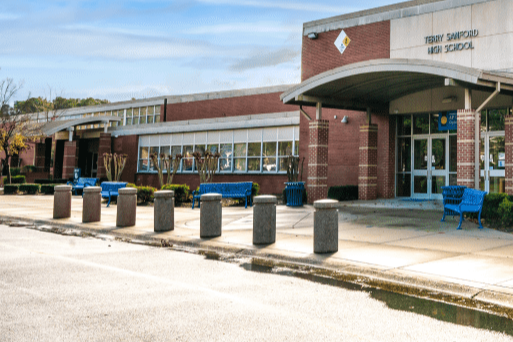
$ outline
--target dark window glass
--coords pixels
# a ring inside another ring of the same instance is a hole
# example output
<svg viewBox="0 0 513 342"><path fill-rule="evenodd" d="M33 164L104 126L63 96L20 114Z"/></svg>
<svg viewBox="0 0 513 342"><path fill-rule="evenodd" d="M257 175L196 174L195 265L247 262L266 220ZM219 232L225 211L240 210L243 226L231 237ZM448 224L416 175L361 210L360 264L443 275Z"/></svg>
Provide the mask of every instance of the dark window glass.
<svg viewBox="0 0 513 342"><path fill-rule="evenodd" d="M397 117L398 127L398 135L411 135L411 115L402 115L404 116L399 116Z"/></svg>
<svg viewBox="0 0 513 342"><path fill-rule="evenodd" d="M410 172L411 170L411 138L399 138L398 141L398 159L397 168L398 166L397 172Z"/></svg>
<svg viewBox="0 0 513 342"><path fill-rule="evenodd" d="M414 115L413 118L414 123L413 132L415 134L428 134L429 132L429 114L424 114L422 115Z"/></svg>
<svg viewBox="0 0 513 342"><path fill-rule="evenodd" d="M498 110L488 110L488 130L491 131L504 131L505 129L505 115L507 114L507 110L505 109L502 109Z"/></svg>
<svg viewBox="0 0 513 342"><path fill-rule="evenodd" d="M431 114L431 134L439 133L438 126L439 114ZM442 133L445 133L445 131L442 131Z"/></svg>
<svg viewBox="0 0 513 342"><path fill-rule="evenodd" d="M397 174L396 187L396 195L399 197L410 197L411 195L411 174Z"/></svg>

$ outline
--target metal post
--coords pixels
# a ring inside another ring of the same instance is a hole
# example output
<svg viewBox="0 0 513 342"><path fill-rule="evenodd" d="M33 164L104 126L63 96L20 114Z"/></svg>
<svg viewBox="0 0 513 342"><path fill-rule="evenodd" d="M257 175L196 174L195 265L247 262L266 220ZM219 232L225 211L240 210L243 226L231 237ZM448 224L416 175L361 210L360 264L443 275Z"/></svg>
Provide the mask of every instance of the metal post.
<svg viewBox="0 0 513 342"><path fill-rule="evenodd" d="M316 105L316 120L322 120L322 104L321 102L317 102Z"/></svg>

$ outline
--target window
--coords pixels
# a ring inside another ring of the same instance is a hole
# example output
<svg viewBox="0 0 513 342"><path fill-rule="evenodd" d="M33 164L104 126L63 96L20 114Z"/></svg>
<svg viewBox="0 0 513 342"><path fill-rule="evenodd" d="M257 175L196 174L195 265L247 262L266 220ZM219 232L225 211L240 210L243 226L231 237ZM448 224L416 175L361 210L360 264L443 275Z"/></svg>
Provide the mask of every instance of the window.
<svg viewBox="0 0 513 342"><path fill-rule="evenodd" d="M220 167L220 171L230 172L232 169L232 144L230 143L228 144L220 144L220 152L221 156L219 162Z"/></svg>
<svg viewBox="0 0 513 342"><path fill-rule="evenodd" d="M234 171L246 171L246 160L247 144L245 143L237 143L235 144L234 145Z"/></svg>
<svg viewBox="0 0 513 342"><path fill-rule="evenodd" d="M186 145L188 146L183 146L183 152L182 167L182 171L192 171L193 169L193 160L194 158L192 154L193 154L193 146L191 145Z"/></svg>
<svg viewBox="0 0 513 342"><path fill-rule="evenodd" d="M248 143L248 171L253 171L260 172L261 149L261 143L259 142L257 143Z"/></svg>
<svg viewBox="0 0 513 342"><path fill-rule="evenodd" d="M146 119L147 120L146 116L147 114L147 109L146 107L142 107L140 108L139 109L139 113L140 119L139 124L145 124L147 123Z"/></svg>
<svg viewBox="0 0 513 342"><path fill-rule="evenodd" d="M159 123L160 121L160 107L161 109L160 105L156 105L155 108L155 117L154 121L155 123Z"/></svg>
<svg viewBox="0 0 513 342"><path fill-rule="evenodd" d="M133 113L132 109L127 109L126 112L126 124L127 126L132 125L133 121Z"/></svg>
<svg viewBox="0 0 513 342"><path fill-rule="evenodd" d="M276 150L277 143L275 142L264 142L263 145L262 160L263 166L262 171L265 172L275 172L277 164L276 163L277 157L276 159L276 154L277 148Z"/></svg>
<svg viewBox="0 0 513 342"><path fill-rule="evenodd" d="M132 124L135 125L139 124L139 108L134 108L132 109L133 115L133 119Z"/></svg>
<svg viewBox="0 0 513 342"><path fill-rule="evenodd" d="M156 168L149 157L151 153L170 155L174 158L178 154L182 154L183 158L178 171L183 172L192 172L196 170L193 154L193 150L204 155L206 151L220 154L218 169L219 173L243 173L247 172L254 173L284 173L287 169L287 157L291 154L298 155L299 145L299 127L279 127L277 128L250 129L204 132L182 133L140 136L139 140L140 144L138 170L140 172L155 172ZM140 110L136 108L133 112L140 114ZM154 112L153 116L158 115Z"/></svg>
<svg viewBox="0 0 513 342"><path fill-rule="evenodd" d="M288 167L288 163L287 159L292 153L292 141L284 141L286 142L280 141L282 142L278 142L279 165L279 171L284 171L286 172Z"/></svg>

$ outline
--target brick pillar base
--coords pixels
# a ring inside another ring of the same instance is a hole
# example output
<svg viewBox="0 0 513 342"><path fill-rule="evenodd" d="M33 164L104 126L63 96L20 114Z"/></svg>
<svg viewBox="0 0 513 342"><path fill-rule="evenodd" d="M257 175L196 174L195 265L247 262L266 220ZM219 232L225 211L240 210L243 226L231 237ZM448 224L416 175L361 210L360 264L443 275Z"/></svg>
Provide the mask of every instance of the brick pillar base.
<svg viewBox="0 0 513 342"><path fill-rule="evenodd" d="M505 190L508 195L513 195L513 115L507 115L505 118L505 166L506 164L505 171L505 176L506 186Z"/></svg>
<svg viewBox="0 0 513 342"><path fill-rule="evenodd" d="M367 125L360 125L359 146L359 165L358 188L358 194L359 200L372 200L377 198L377 143L378 129L377 125L373 124Z"/></svg>
<svg viewBox="0 0 513 342"><path fill-rule="evenodd" d="M74 178L74 168L77 166L76 161L76 157L77 147L76 149L77 141L66 141L64 144L63 168L62 175L62 179Z"/></svg>
<svg viewBox="0 0 513 342"><path fill-rule="evenodd" d="M475 135L475 111L464 109L457 111L457 184L471 188L475 188Z"/></svg>
<svg viewBox="0 0 513 342"><path fill-rule="evenodd" d="M109 133L100 133L99 143L98 156L98 162L97 167L98 165L97 177L100 178L106 177L106 170L104 165L104 161L103 154L106 153L111 153L111 134Z"/></svg>
<svg viewBox="0 0 513 342"><path fill-rule="evenodd" d="M308 178L307 185L308 203L312 204L314 201L327 198L327 181L328 159L328 144L329 122L330 121L324 120L309 121L309 135L310 133L308 152Z"/></svg>

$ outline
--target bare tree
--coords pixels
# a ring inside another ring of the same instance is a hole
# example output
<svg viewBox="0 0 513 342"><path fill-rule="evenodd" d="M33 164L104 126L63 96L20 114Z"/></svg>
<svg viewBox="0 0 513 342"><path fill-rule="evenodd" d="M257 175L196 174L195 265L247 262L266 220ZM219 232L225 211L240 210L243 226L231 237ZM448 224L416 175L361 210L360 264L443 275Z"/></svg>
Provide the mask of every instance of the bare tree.
<svg viewBox="0 0 513 342"><path fill-rule="evenodd" d="M31 121L29 115L23 115L21 109L15 109L10 103L24 84L22 82L15 84L13 79L7 78L0 82L0 102L1 106L0 117L0 151L4 151L5 155L5 161L3 167L7 174L7 183L11 184L10 165L11 157L24 151L30 148L29 141L38 138L40 134L38 126Z"/></svg>

